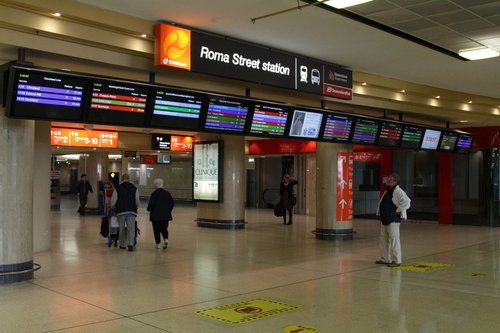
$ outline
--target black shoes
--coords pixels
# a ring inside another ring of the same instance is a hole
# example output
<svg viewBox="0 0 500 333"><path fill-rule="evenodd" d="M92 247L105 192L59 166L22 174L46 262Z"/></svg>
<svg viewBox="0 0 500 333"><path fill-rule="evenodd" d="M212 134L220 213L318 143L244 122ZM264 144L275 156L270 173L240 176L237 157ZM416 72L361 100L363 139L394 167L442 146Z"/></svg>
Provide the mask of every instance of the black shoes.
<svg viewBox="0 0 500 333"><path fill-rule="evenodd" d="M401 264L394 262L390 262L392 263L387 264L387 267L400 267Z"/></svg>
<svg viewBox="0 0 500 333"><path fill-rule="evenodd" d="M134 250L133 247L134 246L128 246L128 251L131 252Z"/></svg>
<svg viewBox="0 0 500 333"><path fill-rule="evenodd" d="M389 265L390 264L389 262L385 262L382 260L379 260L375 261L375 264Z"/></svg>

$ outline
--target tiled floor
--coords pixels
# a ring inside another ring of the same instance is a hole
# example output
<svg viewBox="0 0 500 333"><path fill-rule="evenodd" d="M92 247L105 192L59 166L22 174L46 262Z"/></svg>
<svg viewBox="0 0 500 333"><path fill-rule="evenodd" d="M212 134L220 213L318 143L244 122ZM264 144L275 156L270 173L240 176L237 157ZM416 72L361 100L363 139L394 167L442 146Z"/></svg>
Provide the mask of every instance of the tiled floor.
<svg viewBox="0 0 500 333"><path fill-rule="evenodd" d="M0 287L0 332L206 332L291 332L294 325L305 325L321 332L500 332L500 229L462 226L444 226L431 223L404 223L401 228L404 263L450 263L448 268L427 272L418 272L375 265L374 260L378 259L378 221L357 219L354 224L356 233L354 241L335 242L316 240L312 232L315 228L315 218L296 215L292 226L285 226L267 210L246 210L246 230L222 230L199 228L194 222L196 210L193 206L176 206L170 230L170 245L167 251L155 250L151 228L144 207L140 210L139 225L141 230L136 251L132 253L115 248L108 248L99 232L100 217L94 216L78 217L75 203L64 198L62 211L53 213L52 251L35 254L34 260L43 267L36 272L34 281ZM200 315L196 311L229 305L224 315L235 310L239 302L249 301L252 306L257 298L299 307L295 310L284 312L277 311L270 316L256 314L256 320L235 324Z"/></svg>

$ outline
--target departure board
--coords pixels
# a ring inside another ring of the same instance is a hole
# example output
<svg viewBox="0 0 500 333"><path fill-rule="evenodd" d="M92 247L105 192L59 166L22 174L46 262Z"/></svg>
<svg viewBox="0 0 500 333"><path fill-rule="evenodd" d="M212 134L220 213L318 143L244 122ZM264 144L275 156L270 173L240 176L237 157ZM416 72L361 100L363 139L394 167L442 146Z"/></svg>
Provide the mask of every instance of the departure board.
<svg viewBox="0 0 500 333"><path fill-rule="evenodd" d="M386 146L395 147L399 146L400 142L403 132L403 124L383 121L381 125L378 139L377 144L379 145Z"/></svg>
<svg viewBox="0 0 500 333"><path fill-rule="evenodd" d="M458 137L457 143L455 151L458 153L469 153L470 149L471 149L473 140L473 136L469 134L461 133L460 133Z"/></svg>
<svg viewBox="0 0 500 333"><path fill-rule="evenodd" d="M352 143L365 144L374 144L376 140L378 131L380 126L380 122L376 120L363 118L358 118L355 125L352 138Z"/></svg>
<svg viewBox="0 0 500 333"><path fill-rule="evenodd" d="M157 128L182 129L191 130L195 130L199 129L201 109L205 99L205 95L194 93L187 91L181 91L163 88L157 88L154 92L154 100L152 113L150 127Z"/></svg>
<svg viewBox="0 0 500 333"><path fill-rule="evenodd" d="M211 131L221 131L231 133L231 132L238 133L244 133L248 113L250 104L248 101L232 99L227 98L222 96L218 97L210 96L203 129Z"/></svg>
<svg viewBox="0 0 500 333"><path fill-rule="evenodd" d="M13 89L9 96L7 104L7 115L13 117L56 121L61 120L81 121L84 108L84 96L88 82L86 79L79 77L46 71L16 68L12 68L11 77L12 82L10 85Z"/></svg>
<svg viewBox="0 0 500 333"><path fill-rule="evenodd" d="M422 139L421 149L433 150L437 150L441 135L441 131L430 129L426 129L425 131L423 141Z"/></svg>
<svg viewBox="0 0 500 333"><path fill-rule="evenodd" d="M443 151L452 152L454 151L457 143L458 137L458 133L454 132L443 132L442 135L441 140L439 144L439 150Z"/></svg>
<svg viewBox="0 0 500 333"><path fill-rule="evenodd" d="M91 88L91 96L88 117L88 121L133 126L144 126L146 118L145 114L146 105L148 101L149 89L148 85L142 85L128 82L116 81L93 80Z"/></svg>
<svg viewBox="0 0 500 333"><path fill-rule="evenodd" d="M271 104L256 102L254 105L248 135L254 135L254 134L267 136L280 137L284 136L288 118L289 112L283 105L275 104Z"/></svg>
<svg viewBox="0 0 500 333"><path fill-rule="evenodd" d="M353 117L329 113L326 116L326 120L324 129L322 134L321 139L328 141L339 142L349 142L353 125Z"/></svg>
<svg viewBox="0 0 500 333"><path fill-rule="evenodd" d="M416 126L409 125L405 125L400 145L401 148L415 149L419 149L423 136L424 132L424 128Z"/></svg>

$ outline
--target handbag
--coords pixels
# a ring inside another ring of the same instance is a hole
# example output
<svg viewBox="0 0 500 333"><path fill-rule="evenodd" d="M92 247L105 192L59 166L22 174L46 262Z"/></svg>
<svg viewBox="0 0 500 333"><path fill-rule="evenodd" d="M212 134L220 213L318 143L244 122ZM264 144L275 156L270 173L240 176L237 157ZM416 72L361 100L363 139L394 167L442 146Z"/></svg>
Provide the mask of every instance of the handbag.
<svg viewBox="0 0 500 333"><path fill-rule="evenodd" d="M104 237L108 237L109 231L109 221L108 217L102 217L100 230L100 234Z"/></svg>
<svg viewBox="0 0 500 333"><path fill-rule="evenodd" d="M110 227L113 228L119 228L119 224L118 221L117 216L111 216L110 219Z"/></svg>
<svg viewBox="0 0 500 333"><path fill-rule="evenodd" d="M274 215L277 217L283 216L283 209L281 201L279 201L276 205L275 203L274 210Z"/></svg>

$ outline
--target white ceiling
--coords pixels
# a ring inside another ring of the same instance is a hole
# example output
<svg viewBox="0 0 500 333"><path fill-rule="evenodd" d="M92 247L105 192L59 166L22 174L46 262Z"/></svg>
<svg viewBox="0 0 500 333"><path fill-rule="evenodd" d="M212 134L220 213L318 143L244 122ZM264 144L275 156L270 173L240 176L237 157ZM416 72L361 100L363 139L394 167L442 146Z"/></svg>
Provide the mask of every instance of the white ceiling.
<svg viewBox="0 0 500 333"><path fill-rule="evenodd" d="M169 21L211 32L260 44L348 67L352 70L465 93L496 98L500 98L500 57L477 61L464 61L422 45L383 31L316 6L299 7L307 4L297 0L186 0L180 1L158 0L78 0L85 3L155 22ZM369 4L351 7L349 11L410 34L452 52L462 48L472 47L478 43L492 45L498 49L500 44L500 0L374 0ZM252 24L252 19L282 11L286 12L255 20Z"/></svg>

